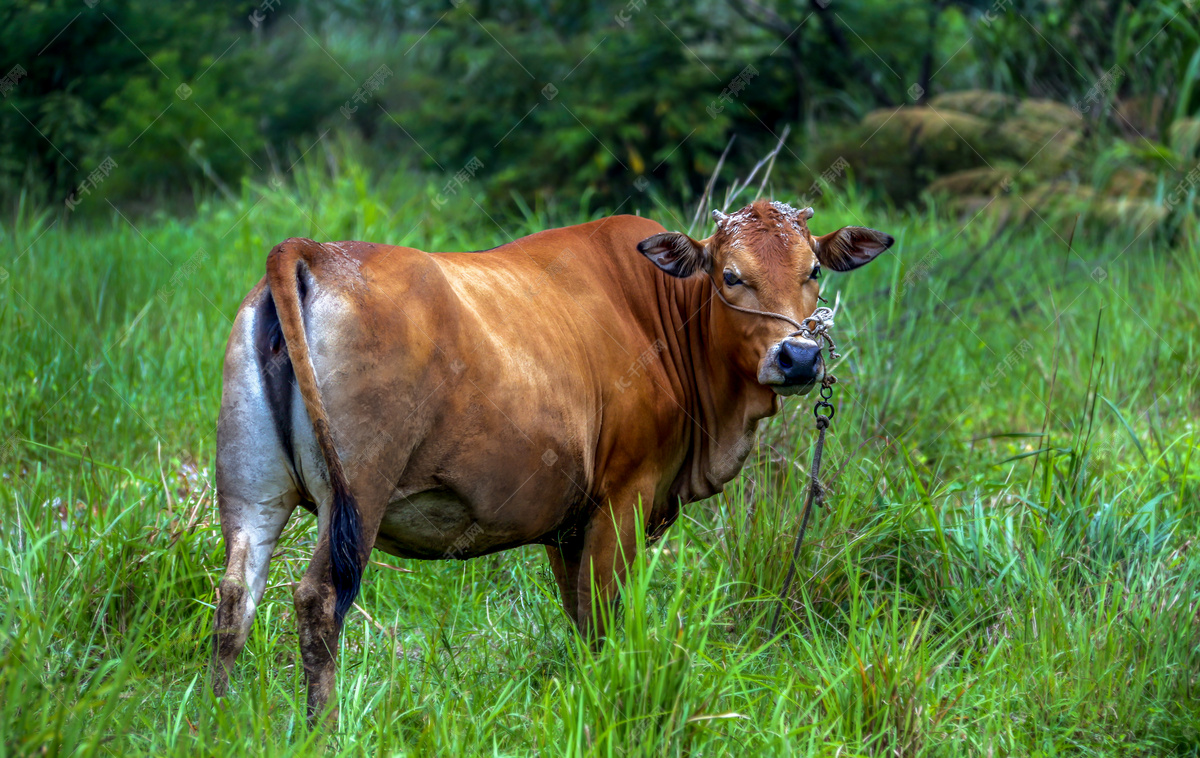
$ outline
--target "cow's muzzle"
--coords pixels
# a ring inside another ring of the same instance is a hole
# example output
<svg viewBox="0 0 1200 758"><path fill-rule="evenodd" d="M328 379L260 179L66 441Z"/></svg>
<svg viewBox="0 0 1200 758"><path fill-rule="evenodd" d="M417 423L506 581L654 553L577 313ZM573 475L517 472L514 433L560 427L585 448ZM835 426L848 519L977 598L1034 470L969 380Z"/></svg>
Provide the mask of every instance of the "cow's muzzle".
<svg viewBox="0 0 1200 758"><path fill-rule="evenodd" d="M761 384L768 386L779 395L805 395L819 382L824 378L825 367L820 346L814 342L796 336L771 346L760 365L758 379Z"/></svg>

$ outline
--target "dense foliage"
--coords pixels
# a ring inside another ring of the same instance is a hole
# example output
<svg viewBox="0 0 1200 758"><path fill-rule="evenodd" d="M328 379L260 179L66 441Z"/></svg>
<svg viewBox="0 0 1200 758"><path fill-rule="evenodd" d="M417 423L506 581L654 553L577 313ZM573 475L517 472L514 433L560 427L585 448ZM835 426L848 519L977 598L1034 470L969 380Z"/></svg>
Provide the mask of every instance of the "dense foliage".
<svg viewBox="0 0 1200 758"><path fill-rule="evenodd" d="M955 171L991 169L968 190L987 195L1024 165L1050 195L1072 194L1079 212L1108 212L1093 200L1131 194L1155 207L1137 212L1138 219L1161 217L1165 198L1183 193L1177 206L1193 207L1200 100L1200 23L1186 0L1133 4L1119 0L894 3L863 0L758 3L754 0L646 3L340 2L336 0L90 4L52 0L0 10L0 66L23 68L0 113L0 186L14 198L17 188L41 187L42 200L63 201L108 158L117 164L96 191L113 199L153 201L216 192L234 196L240 176L286 174L297 157L340 141L364 141L384 167L418 166L452 179L471 163L496 199L515 189L525 196L596 197L612 205L650 190L659 197L698 194L731 136L741 137L728 163L744 167L767 149L786 124L794 129L775 176L782 194L801 195L843 158L863 183L903 205L918 201L930 184ZM1022 98L1061 104L1069 118L1025 119L1016 131L998 119L999 136L973 120L982 114L939 106L937 98L968 88L1007 96L1013 113ZM1042 151L1049 138L1069 149Z"/></svg>

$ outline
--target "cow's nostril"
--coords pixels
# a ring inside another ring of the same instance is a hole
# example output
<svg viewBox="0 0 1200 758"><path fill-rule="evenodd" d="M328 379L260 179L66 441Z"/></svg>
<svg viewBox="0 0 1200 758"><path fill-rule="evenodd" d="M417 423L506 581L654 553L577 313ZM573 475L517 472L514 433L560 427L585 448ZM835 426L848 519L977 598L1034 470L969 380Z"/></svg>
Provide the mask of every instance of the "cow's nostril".
<svg viewBox="0 0 1200 758"><path fill-rule="evenodd" d="M815 345L808 345L789 341L782 344L777 353L776 362L784 380L783 385L797 385L810 384L815 381L819 372L820 356L820 349Z"/></svg>

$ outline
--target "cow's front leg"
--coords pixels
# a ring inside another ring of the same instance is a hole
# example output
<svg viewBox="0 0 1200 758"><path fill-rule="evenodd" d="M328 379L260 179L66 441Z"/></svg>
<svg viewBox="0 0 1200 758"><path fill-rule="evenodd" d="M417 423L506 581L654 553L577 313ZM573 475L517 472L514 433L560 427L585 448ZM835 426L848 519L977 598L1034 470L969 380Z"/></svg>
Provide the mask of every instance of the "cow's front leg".
<svg viewBox="0 0 1200 758"><path fill-rule="evenodd" d="M578 578L577 623L580 630L594 647L598 647L605 637L605 615L612 617L617 610L620 592L628 567L636 557L637 541L637 521L643 510L651 507L651 488L626 493L622 496L608 499L609 506L599 510L593 515L586 528Z"/></svg>
<svg viewBox="0 0 1200 758"><path fill-rule="evenodd" d="M578 627L579 569L581 563L582 545L577 543L562 543L555 545L547 545L547 553L552 572L559 587L564 611L574 624Z"/></svg>

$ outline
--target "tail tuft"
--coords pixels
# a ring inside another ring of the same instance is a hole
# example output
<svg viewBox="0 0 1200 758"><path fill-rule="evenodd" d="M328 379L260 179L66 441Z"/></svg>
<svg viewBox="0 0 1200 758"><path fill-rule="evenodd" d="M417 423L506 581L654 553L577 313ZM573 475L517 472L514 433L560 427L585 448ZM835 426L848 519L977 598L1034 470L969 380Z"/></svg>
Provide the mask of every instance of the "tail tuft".
<svg viewBox="0 0 1200 758"><path fill-rule="evenodd" d="M358 594L363 573L360 520L356 500L341 477L335 480L331 513L330 551L332 580L336 593L335 614L339 627Z"/></svg>

